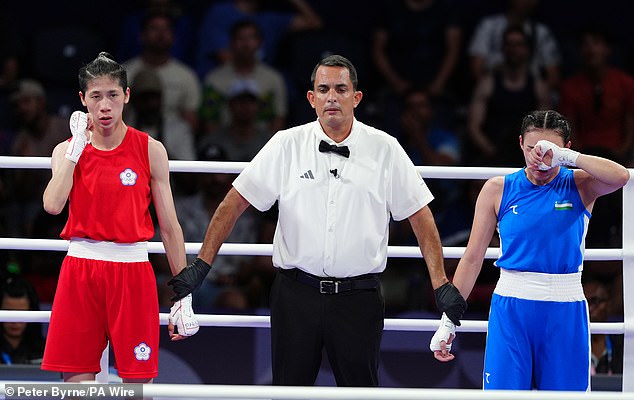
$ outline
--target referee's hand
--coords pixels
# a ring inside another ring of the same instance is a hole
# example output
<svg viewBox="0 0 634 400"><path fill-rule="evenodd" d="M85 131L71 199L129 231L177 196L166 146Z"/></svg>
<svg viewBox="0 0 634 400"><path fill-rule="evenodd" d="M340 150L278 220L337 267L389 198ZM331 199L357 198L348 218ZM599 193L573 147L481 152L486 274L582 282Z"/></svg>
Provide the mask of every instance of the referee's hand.
<svg viewBox="0 0 634 400"><path fill-rule="evenodd" d="M200 287L203 281L212 267L200 258L196 258L192 263L180 271L178 274L168 281L168 285L171 286L175 294L171 299L173 301L177 301L185 297L193 292Z"/></svg>
<svg viewBox="0 0 634 400"><path fill-rule="evenodd" d="M461 325L460 321L467 307L467 303L458 290L451 282L447 282L434 291L437 308L440 312L444 312L451 321L457 326Z"/></svg>

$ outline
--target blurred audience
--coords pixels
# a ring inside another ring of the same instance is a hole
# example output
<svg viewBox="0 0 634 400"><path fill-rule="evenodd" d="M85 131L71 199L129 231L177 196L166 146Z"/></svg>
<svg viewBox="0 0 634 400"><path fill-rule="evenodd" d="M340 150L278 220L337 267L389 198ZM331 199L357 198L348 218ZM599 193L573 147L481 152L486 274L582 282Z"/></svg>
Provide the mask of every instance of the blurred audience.
<svg viewBox="0 0 634 400"><path fill-rule="evenodd" d="M0 363L9 365L18 364L40 364L43 356L44 344L41 323L11 322L1 322L2 330L0 337L0 350L1 354ZM0 290L1 304L1 310L34 311L39 311L39 302L34 289L27 280L19 276L4 277Z"/></svg>
<svg viewBox="0 0 634 400"><path fill-rule="evenodd" d="M217 173L200 173L196 175L198 191L186 196L175 196L175 203L177 214L183 230L185 241L199 243L203 241L208 226L208 222L230 187L234 178L231 174ZM252 261L253 256L241 255L224 255L218 257L214 262L214 266L201 286L194 294L193 298L194 310L209 310L213 307L241 310L250 307L246 295L246 289L238 278L242 267ZM258 214L253 209L246 211L242 218L240 218L226 242L231 243L256 243L258 228ZM213 144L205 146L198 146L198 161L227 161L226 152L220 146ZM225 294L228 290L232 295ZM236 296L241 292L243 296Z"/></svg>
<svg viewBox="0 0 634 400"><path fill-rule="evenodd" d="M503 51L503 35L508 26L517 26L522 28L526 34L533 50L533 56L530 61L530 70L535 76L543 77L552 91L557 89L560 81L561 57L558 42L547 25L535 20L535 13L539 4L539 0L506 0L507 7L505 12L484 17L480 21L474 31L468 49L469 61L472 77L476 81L502 63L504 58Z"/></svg>
<svg viewBox="0 0 634 400"><path fill-rule="evenodd" d="M464 153L469 156L466 161L470 165L516 167L524 166L524 158L519 149L520 124L524 115L532 110L548 108L550 99L547 86L543 80L531 72L529 65L532 53L531 40L521 28L509 27L504 31L502 44L503 60L499 66L482 76L476 85L468 113L467 130L469 140L466 144L469 150Z"/></svg>
<svg viewBox="0 0 634 400"><path fill-rule="evenodd" d="M625 165L632 166L632 151L634 147L634 78L625 72L610 65L611 43L605 30L595 27L584 29L580 36L579 49L583 65L583 69L562 83L559 110L573 124L572 135L572 147L585 153L593 154L598 153Z"/></svg>
<svg viewBox="0 0 634 400"><path fill-rule="evenodd" d="M460 165L461 159L461 148L460 139L457 133L443 127L439 127L434 124L434 118L435 108L430 94L427 90L419 88L411 88L403 95L402 111L400 117L400 126L395 135L416 166L445 166ZM457 180L433 179L427 182L436 199L434 207L434 213L442 237L450 233L453 228L442 224L448 213L452 212L453 204L458 200L460 184ZM411 232L407 233L410 227L406 227L405 234L411 236Z"/></svg>
<svg viewBox="0 0 634 400"><path fill-rule="evenodd" d="M621 374L623 371L623 335L592 334L591 337L591 374ZM590 322L608 322L610 315L612 302L612 298L609 289L609 285L600 280L589 278L583 282L584 293L588 303Z"/></svg>
<svg viewBox="0 0 634 400"><path fill-rule="evenodd" d="M126 9L134 9L116 24L122 35L105 44L114 48L126 63L131 94L125 118L164 143L171 159L249 161L275 132L284 128L290 119L305 117L292 109L295 99L306 95L301 83L290 79L290 69L299 68L302 77L314 65L313 54L339 48L363 61L358 69L368 71L362 91L370 101L360 111L380 120L381 127L398 138L416 165L522 166L523 159L516 157L521 116L530 110L556 106L572 123L572 147L634 166L634 85L630 70L617 70L611 48L619 49L603 29L583 29L578 46L583 68L560 83L562 61L557 38L541 20L555 21L562 6L536 0L499 0L467 16L460 14L478 7L456 0L386 0L360 15L353 14L366 3L304 0L227 0L208 2L178 2L171 0L145 0ZM55 144L69 137L68 121L49 112L58 95L49 83L20 78L33 75L34 56L19 47L6 25L0 37L0 154L49 157ZM196 297L197 306L243 310L266 305L273 271L269 257L222 256ZM42 212L40 198L50 170L1 169L0 174L0 235L58 239L58 222ZM188 242L202 242L208 220L234 178L227 174L177 174L173 178L176 207ZM432 204L444 246L465 245L480 181L430 180L437 201ZM4 252L0 261L11 260L34 287L42 304L52 301L56 287L60 252ZM598 200L586 240L588 248L621 246L622 196L617 192ZM271 243L277 218L275 212L242 218L228 242ZM470 311L486 312L497 269L485 267L470 298ZM620 357L612 349L620 338L592 337L597 373ZM169 269L163 255L153 255L163 305L170 306L171 289L165 285ZM468 80L470 100L452 100L456 78ZM414 244L413 237L396 225L392 227L391 244ZM598 17L590 1L580 3L578 21ZM604 306L603 296L587 294L591 315ZM412 295L407 306L431 305L434 299ZM566 19L555 31L560 33L576 24ZM304 59L294 65L283 58ZM71 47L63 57L74 57ZM445 260L449 272L454 260ZM411 293L428 293L412 287ZM600 285L589 283L587 291ZM388 260L398 267L399 260Z"/></svg>
<svg viewBox="0 0 634 400"><path fill-rule="evenodd" d="M132 79L143 69L154 69L159 76L162 87L162 104L164 120L172 126L180 124L180 129L164 130L163 140L167 140L167 135L174 135L173 142L184 141L194 142L194 136L198 130L198 121L197 114L201 101L201 85L196 75L192 69L172 56L171 51L174 42L172 21L168 14L151 14L144 20L141 34L142 54L123 63L128 73L128 79ZM168 156L172 159L191 160L195 159L195 155L189 146L177 147L173 146ZM135 93L131 93L132 98Z"/></svg>
<svg viewBox="0 0 634 400"><path fill-rule="evenodd" d="M318 29L323 25L321 19L314 11L307 0L288 0L284 1L292 9L288 12L283 12L273 9L266 9L267 2L260 0L223 0L209 5L200 24L197 49L196 70L202 80L211 69L230 61L230 35L231 27L237 22L244 19L249 19L255 22L262 32L262 46L259 52L259 59L270 65L275 65L279 45L288 33L302 31Z"/></svg>
<svg viewBox="0 0 634 400"><path fill-rule="evenodd" d="M274 133L284 128L288 111L287 96L287 91L283 77L278 71L259 60L257 53L262 44L262 32L256 23L250 20L242 20L231 26L230 33L229 61L212 70L204 78L204 95L200 113L204 124L204 132L213 134L219 125L229 125L228 99L236 90L236 85L243 85L256 95L259 103L257 118L260 125Z"/></svg>
<svg viewBox="0 0 634 400"><path fill-rule="evenodd" d="M15 156L42 157L50 157L54 148L57 144L70 137L68 120L57 115L49 113L47 106L47 98L44 87L37 81L30 79L23 79L18 82L16 89L10 96L13 115L16 122L16 134L11 154ZM33 220L42 208L41 196L50 177L51 172L47 170L31 169L15 169L10 171L4 183L11 192L12 196L7 212L9 234L18 237L31 235Z"/></svg>
<svg viewBox="0 0 634 400"><path fill-rule="evenodd" d="M459 165L461 157L460 139L456 133L444 128L440 128L434 125L434 110L432 97L429 91L425 89L412 87L403 96L400 128L395 134L415 165L425 165L442 166Z"/></svg>
<svg viewBox="0 0 634 400"><path fill-rule="evenodd" d="M273 132L269 128L258 123L258 117L261 106L259 91L251 81L236 81L227 96L229 113L229 124L222 125L213 132L202 137L199 144L202 149L214 144L223 148L229 161L250 161L272 136Z"/></svg>
<svg viewBox="0 0 634 400"><path fill-rule="evenodd" d="M196 19L190 15L190 10L179 1L171 0L144 0L139 8L134 10L124 17L117 46L116 59L126 60L140 55L142 51L142 29L143 21L149 16L155 14L164 14L169 16L173 22L173 31L174 41L170 51L172 56L191 67L193 66L196 42Z"/></svg>
<svg viewBox="0 0 634 400"><path fill-rule="evenodd" d="M435 96L444 94L459 61L462 42L462 30L452 3L446 0L400 0L398 1L386 1L372 38L372 53L375 66L380 75L394 93L401 94L413 86L426 86L430 94Z"/></svg>
<svg viewBox="0 0 634 400"><path fill-rule="evenodd" d="M11 104L10 96L15 90L19 80L20 64L18 53L14 50L4 45L0 49L0 154L7 155L10 151L10 147L14 137L14 133L11 129L12 125Z"/></svg>
<svg viewBox="0 0 634 400"><path fill-rule="evenodd" d="M634 78L623 71L610 65L611 41L605 29L594 27L584 28L580 36L579 49L583 65L583 69L563 82L561 91L559 111L572 123L572 147L588 154L592 154L611 159L630 167L634 166L632 159L632 151L634 147ZM593 214L592 223L586 238L587 245L593 247L620 247L622 232L622 193L618 191L598 199Z"/></svg>
<svg viewBox="0 0 634 400"><path fill-rule="evenodd" d="M453 119L454 105L451 100L451 81L458 64L462 42L462 28L457 16L457 11L450 0L401 0L383 2L371 40L371 52L373 64L378 76L375 96L382 111L383 120L378 123L390 134L398 125L390 115L399 115L400 97L409 89L415 87L425 87L436 103L436 118L445 120L449 124ZM447 100L446 104L438 102L441 98Z"/></svg>
<svg viewBox="0 0 634 400"><path fill-rule="evenodd" d="M157 70L152 68L144 68L128 79L131 91L130 102L124 110L126 119L130 124L147 133L164 144L170 159L192 159L195 152L194 138L190 127L180 119L166 117L164 110L164 89L161 79Z"/></svg>

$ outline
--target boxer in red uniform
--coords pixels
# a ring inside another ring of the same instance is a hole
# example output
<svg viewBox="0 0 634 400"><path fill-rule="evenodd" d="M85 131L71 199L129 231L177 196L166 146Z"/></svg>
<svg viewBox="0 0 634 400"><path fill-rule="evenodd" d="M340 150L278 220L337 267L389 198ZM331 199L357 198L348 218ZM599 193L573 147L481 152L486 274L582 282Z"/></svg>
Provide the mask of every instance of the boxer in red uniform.
<svg viewBox="0 0 634 400"><path fill-rule="evenodd" d="M167 257L173 274L178 273L186 264L183 233L176 216L169 180L168 156L163 145L146 134L126 125L122 118L123 108L130 98L126 70L107 53L103 53L79 70L80 99L88 113L74 112L70 122L72 138L57 145L52 154L52 177L44 193L43 200L45 211L58 215L69 201L69 218L60 236L70 241L68 253L63 262L52 310L42 369L62 372L66 382L93 380L100 369L100 358L109 340L114 353L115 366L124 382L150 383L158 373L159 319L157 288L154 272L148 260L147 241L153 237L154 229L149 209L152 202L156 212ZM175 302L170 314L170 335L174 341L197 333L198 325L188 297ZM174 323L179 331L174 333Z"/></svg>

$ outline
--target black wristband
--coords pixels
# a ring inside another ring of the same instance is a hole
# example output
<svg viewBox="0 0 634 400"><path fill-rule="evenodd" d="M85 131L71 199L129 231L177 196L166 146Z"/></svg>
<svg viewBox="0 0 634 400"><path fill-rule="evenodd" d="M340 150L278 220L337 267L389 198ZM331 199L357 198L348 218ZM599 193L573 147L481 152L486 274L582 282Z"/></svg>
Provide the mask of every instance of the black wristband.
<svg viewBox="0 0 634 400"><path fill-rule="evenodd" d="M168 281L168 285L172 286L172 288L175 294L171 299L173 301L179 300L185 297L200 287L203 281L211 269L210 265L200 258L196 258L192 263L180 271L178 274Z"/></svg>
<svg viewBox="0 0 634 400"><path fill-rule="evenodd" d="M467 307L467 303L458 290L451 282L447 282L434 291L437 307L440 312L444 312L447 316L456 326L461 326L460 321Z"/></svg>

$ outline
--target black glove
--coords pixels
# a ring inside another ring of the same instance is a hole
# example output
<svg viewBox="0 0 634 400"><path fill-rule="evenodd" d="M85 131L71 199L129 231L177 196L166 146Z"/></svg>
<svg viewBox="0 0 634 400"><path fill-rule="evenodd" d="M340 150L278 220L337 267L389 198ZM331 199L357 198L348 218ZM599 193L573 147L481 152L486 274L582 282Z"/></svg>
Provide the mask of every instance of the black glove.
<svg viewBox="0 0 634 400"><path fill-rule="evenodd" d="M467 303L458 290L451 282L447 282L434 291L437 308L441 313L444 312L447 316L456 326L460 326L460 319L462 318L463 314L467 307Z"/></svg>
<svg viewBox="0 0 634 400"><path fill-rule="evenodd" d="M173 301L177 301L185 297L200 287L203 281L212 267L200 258L196 258L192 263L180 271L178 274L168 281L168 285L172 286L172 288L175 294L171 299Z"/></svg>

